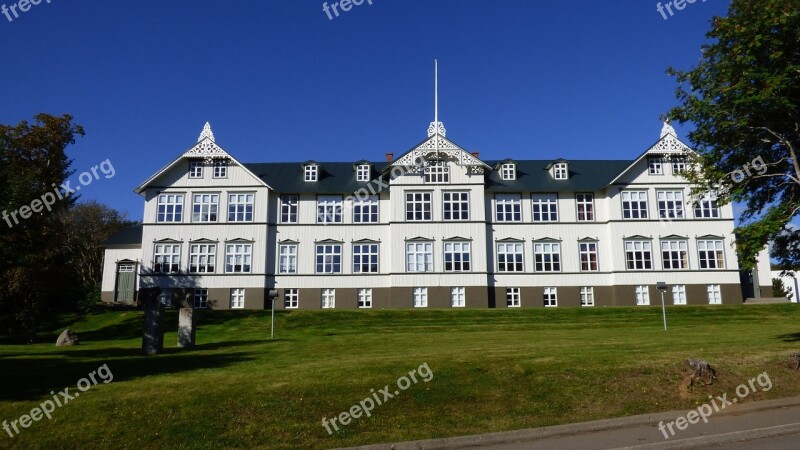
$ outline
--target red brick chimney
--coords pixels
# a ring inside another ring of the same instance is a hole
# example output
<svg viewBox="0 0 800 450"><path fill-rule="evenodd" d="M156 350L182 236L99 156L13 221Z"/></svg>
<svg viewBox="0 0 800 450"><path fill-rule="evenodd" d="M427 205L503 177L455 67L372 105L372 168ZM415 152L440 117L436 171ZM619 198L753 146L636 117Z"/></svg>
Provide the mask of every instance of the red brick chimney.
<svg viewBox="0 0 800 450"><path fill-rule="evenodd" d="M479 158L479 152L477 151L475 151L471 153L475 158Z"/></svg>
<svg viewBox="0 0 800 450"><path fill-rule="evenodd" d="M386 155L386 161L388 162L392 162L394 159L394 153L392 152L387 152Z"/></svg>

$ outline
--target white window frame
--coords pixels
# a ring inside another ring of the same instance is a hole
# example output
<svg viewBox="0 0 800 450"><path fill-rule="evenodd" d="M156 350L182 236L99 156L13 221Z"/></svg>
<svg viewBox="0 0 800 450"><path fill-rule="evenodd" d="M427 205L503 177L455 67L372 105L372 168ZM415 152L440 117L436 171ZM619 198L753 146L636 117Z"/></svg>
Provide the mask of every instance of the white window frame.
<svg viewBox="0 0 800 450"><path fill-rule="evenodd" d="M342 208L343 210L343 200L341 195L317 195L317 224L342 223L343 219Z"/></svg>
<svg viewBox="0 0 800 450"><path fill-rule="evenodd" d="M353 223L379 223L379 197L375 195L365 197L355 196L353 199Z"/></svg>
<svg viewBox="0 0 800 450"><path fill-rule="evenodd" d="M431 160L428 165L424 168L424 175L423 179L425 184L445 184L449 183L450 177L448 161L440 160L442 161Z"/></svg>
<svg viewBox="0 0 800 450"><path fill-rule="evenodd" d="M323 288L321 291L321 309L335 309L336 297L336 289L332 288Z"/></svg>
<svg viewBox="0 0 800 450"><path fill-rule="evenodd" d="M721 286L718 284L714 284L710 285L707 285L707 298L709 304L714 305L722 304Z"/></svg>
<svg viewBox="0 0 800 450"><path fill-rule="evenodd" d="M516 164L512 163L505 163L501 165L501 179L505 181L512 181L516 180Z"/></svg>
<svg viewBox="0 0 800 450"><path fill-rule="evenodd" d="M649 175L664 175L664 157L648 157L648 171Z"/></svg>
<svg viewBox="0 0 800 450"><path fill-rule="evenodd" d="M214 243L190 243L189 273L215 273L216 267L216 251L217 245Z"/></svg>
<svg viewBox="0 0 800 450"><path fill-rule="evenodd" d="M554 242L534 242L534 271L538 273L547 273L560 272L561 270L560 255L560 243Z"/></svg>
<svg viewBox="0 0 800 450"><path fill-rule="evenodd" d="M231 288L230 293L230 309L244 309L245 301L245 288Z"/></svg>
<svg viewBox="0 0 800 450"><path fill-rule="evenodd" d="M557 287L543 287L543 299L544 307L558 307L558 298Z"/></svg>
<svg viewBox="0 0 800 450"><path fill-rule="evenodd" d="M202 179L204 174L204 167L205 163L201 160L189 160L189 167L188 178L193 179Z"/></svg>
<svg viewBox="0 0 800 450"><path fill-rule="evenodd" d="M521 288L517 287L509 287L505 289L506 293L506 301L507 307L514 308L521 307Z"/></svg>
<svg viewBox="0 0 800 450"><path fill-rule="evenodd" d="M208 308L208 288L193 288L193 309L204 309Z"/></svg>
<svg viewBox="0 0 800 450"><path fill-rule="evenodd" d="M495 199L495 222L522 222L522 194L496 194Z"/></svg>
<svg viewBox="0 0 800 450"><path fill-rule="evenodd" d="M405 191L405 203L406 221L432 221L432 199L433 193L430 191Z"/></svg>
<svg viewBox="0 0 800 450"><path fill-rule="evenodd" d="M687 305L686 286L684 285L673 285L671 290L672 294L673 305Z"/></svg>
<svg viewBox="0 0 800 450"><path fill-rule="evenodd" d="M471 242L465 241L446 241L443 245L444 253L444 272L469 272L472 270L471 251Z"/></svg>
<svg viewBox="0 0 800 450"><path fill-rule="evenodd" d="M214 160L212 164L212 177L215 179L223 179L227 178L228 168L228 160Z"/></svg>
<svg viewBox="0 0 800 450"><path fill-rule="evenodd" d="M418 308L426 308L428 305L428 287L414 287L412 290L412 295L413 307Z"/></svg>
<svg viewBox="0 0 800 450"><path fill-rule="evenodd" d="M553 167L554 180L568 180L568 167L567 163L556 163Z"/></svg>
<svg viewBox="0 0 800 450"><path fill-rule="evenodd" d="M635 298L637 306L646 306L650 305L649 286L645 285L636 285L635 288Z"/></svg>
<svg viewBox="0 0 800 450"><path fill-rule="evenodd" d="M342 273L342 244L325 243L327 244L317 244L315 254L315 274L338 274Z"/></svg>
<svg viewBox="0 0 800 450"><path fill-rule="evenodd" d="M594 193L576 193L576 217L579 222L591 222L595 221L594 198Z"/></svg>
<svg viewBox="0 0 800 450"><path fill-rule="evenodd" d="M630 271L649 270L653 270L654 268L652 250L652 242L648 240L626 240L624 243L626 269ZM638 267L640 265L643 267Z"/></svg>
<svg viewBox="0 0 800 450"><path fill-rule="evenodd" d="M581 242L578 242L579 252L579 260L581 272L595 272L599 271L599 261L598 242L592 241L585 241Z"/></svg>
<svg viewBox="0 0 800 450"><path fill-rule="evenodd" d="M411 242L406 242L406 272L413 273L430 272L434 272L433 242L429 241L415 241Z"/></svg>
<svg viewBox="0 0 800 450"><path fill-rule="evenodd" d="M663 270L689 270L689 259L688 242L685 240L661 240L661 248L662 264ZM678 262L678 267L675 267L675 262Z"/></svg>
<svg viewBox="0 0 800 450"><path fill-rule="evenodd" d="M240 243L226 243L225 273L252 273L252 255L253 243Z"/></svg>
<svg viewBox="0 0 800 450"><path fill-rule="evenodd" d="M229 193L228 198L228 222L235 222L248 223L254 221L254 215L255 193Z"/></svg>
<svg viewBox="0 0 800 450"><path fill-rule="evenodd" d="M531 195L532 205L532 221L536 223L543 222L558 222L558 194L545 194L539 193Z"/></svg>
<svg viewBox="0 0 800 450"><path fill-rule="evenodd" d="M591 307L595 306L594 291L594 287L581 287L579 292L580 300L580 305L583 307Z"/></svg>
<svg viewBox="0 0 800 450"><path fill-rule="evenodd" d="M288 224L293 223L298 223L299 207L299 195L293 194L286 195L281 195L280 198L281 209L280 214L280 223Z"/></svg>
<svg viewBox="0 0 800 450"><path fill-rule="evenodd" d="M687 161L686 157L678 156L674 156L670 158L671 162L672 172L673 175L680 175L681 173L686 171Z"/></svg>
<svg viewBox="0 0 800 450"><path fill-rule="evenodd" d="M304 166L304 182L317 182L319 173L319 166L315 164L309 164Z"/></svg>
<svg viewBox="0 0 800 450"><path fill-rule="evenodd" d="M657 200L658 218L670 220L674 219L685 219L685 213L683 201L683 191L667 190L657 190L656 193Z"/></svg>
<svg viewBox="0 0 800 450"><path fill-rule="evenodd" d="M299 289L295 288L285 288L284 291L284 307L287 309L295 309L299 308Z"/></svg>
<svg viewBox="0 0 800 450"><path fill-rule="evenodd" d="M649 218L648 205L648 195L647 191L630 190L630 191L621 191L622 211L622 218L625 220L643 220Z"/></svg>
<svg viewBox="0 0 800 450"><path fill-rule="evenodd" d="M156 243L154 247L153 272L161 274L179 273L181 269L181 244L177 243ZM163 270L165 266L167 266L167 270Z"/></svg>
<svg viewBox="0 0 800 450"><path fill-rule="evenodd" d="M443 212L442 212L444 221L468 221L470 217L470 195L469 191L446 191L442 193Z"/></svg>
<svg viewBox="0 0 800 450"><path fill-rule="evenodd" d="M192 196L192 223L211 223L218 222L219 218L219 194L207 193L194 193Z"/></svg>
<svg viewBox="0 0 800 450"><path fill-rule="evenodd" d="M298 244L292 243L285 244L279 244L278 269L279 274L296 274L298 269Z"/></svg>
<svg viewBox="0 0 800 450"><path fill-rule="evenodd" d="M359 288L357 291L358 309L368 309L372 308L373 288Z"/></svg>
<svg viewBox="0 0 800 450"><path fill-rule="evenodd" d="M181 223L183 218L183 212L184 194L160 194L158 197L157 223Z"/></svg>
<svg viewBox="0 0 800 450"><path fill-rule="evenodd" d="M353 243L353 273L379 273L380 249L380 245L377 243Z"/></svg>
<svg viewBox="0 0 800 450"><path fill-rule="evenodd" d="M525 271L524 246L522 242L496 242L497 266L497 271L505 273L521 273Z"/></svg>
<svg viewBox="0 0 800 450"><path fill-rule="evenodd" d="M698 267L702 270L720 270L725 269L724 241L720 239L697 239L698 257Z"/></svg>
<svg viewBox="0 0 800 450"><path fill-rule="evenodd" d="M717 218L721 217L718 203L717 195L713 193L707 193L696 200L694 207L694 216L696 219Z"/></svg>
<svg viewBox="0 0 800 450"><path fill-rule="evenodd" d="M466 299L465 287L451 287L451 307L457 308L461 308L465 307Z"/></svg>
<svg viewBox="0 0 800 450"><path fill-rule="evenodd" d="M356 182L366 182L370 181L370 165L366 164L361 164L356 167Z"/></svg>

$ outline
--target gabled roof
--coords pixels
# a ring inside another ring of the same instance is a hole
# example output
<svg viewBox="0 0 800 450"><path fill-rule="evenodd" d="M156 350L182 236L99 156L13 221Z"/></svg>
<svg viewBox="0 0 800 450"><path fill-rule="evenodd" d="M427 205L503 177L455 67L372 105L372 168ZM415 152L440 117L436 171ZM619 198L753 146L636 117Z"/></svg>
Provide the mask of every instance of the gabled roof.
<svg viewBox="0 0 800 450"><path fill-rule="evenodd" d="M674 130L668 122L665 122L660 139L637 158L626 168L619 173L608 185L614 184L617 181L631 169L645 158L651 155L665 155L695 153L691 148L678 138Z"/></svg>
<svg viewBox="0 0 800 450"><path fill-rule="evenodd" d="M608 186L615 177L630 164L630 160L577 160L570 162L570 178L565 180L556 180L551 177L547 168L553 160L516 160L516 178L512 180L503 180L500 173L492 171L487 179L486 190L494 192L523 192L530 191L546 193L551 192L593 192L598 191ZM487 163L494 165L502 161L487 161Z"/></svg>
<svg viewBox="0 0 800 450"><path fill-rule="evenodd" d="M128 246L141 245L142 241L143 229L141 225L123 228L119 231L101 243L101 246L106 248Z"/></svg>
<svg viewBox="0 0 800 450"><path fill-rule="evenodd" d="M288 163L245 163L244 165L248 170L278 193L332 193L351 194L365 187L365 182L356 182L353 170L353 162L323 162L317 163L325 169L319 173L317 182L308 182L304 181L301 164L290 162ZM385 167L387 163L370 162L378 173ZM380 189L377 185L376 191Z"/></svg>
<svg viewBox="0 0 800 450"><path fill-rule="evenodd" d="M487 169L492 169L492 167L452 141L439 134L435 134L422 141L416 145L385 167L387 169L398 166L403 166L407 167L415 165L418 158L423 156L427 157L438 150L442 155L452 160L456 160L458 164L472 166L481 166Z"/></svg>

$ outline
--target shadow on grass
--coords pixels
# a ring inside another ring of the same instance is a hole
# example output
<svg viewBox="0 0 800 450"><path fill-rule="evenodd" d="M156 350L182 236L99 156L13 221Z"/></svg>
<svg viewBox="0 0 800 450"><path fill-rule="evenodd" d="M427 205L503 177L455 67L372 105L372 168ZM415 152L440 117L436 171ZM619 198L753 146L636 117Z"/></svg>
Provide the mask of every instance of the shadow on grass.
<svg viewBox="0 0 800 450"><path fill-rule="evenodd" d="M777 336L777 337L785 342L800 342L800 332L797 333L785 334Z"/></svg>
<svg viewBox="0 0 800 450"><path fill-rule="evenodd" d="M209 354L205 351L222 350L246 345L275 343L280 341L255 340L257 341L236 341L218 342L199 345L189 351L176 348L166 348L160 356L144 356L139 348L71 349L48 355L32 357L3 358L0 364L0 400L33 400L47 395L51 391L60 391L68 387L74 390L78 381L102 365L107 364L115 383L151 375L190 372L197 370L221 368L247 361L256 360L261 354L257 352L226 352L222 354Z"/></svg>

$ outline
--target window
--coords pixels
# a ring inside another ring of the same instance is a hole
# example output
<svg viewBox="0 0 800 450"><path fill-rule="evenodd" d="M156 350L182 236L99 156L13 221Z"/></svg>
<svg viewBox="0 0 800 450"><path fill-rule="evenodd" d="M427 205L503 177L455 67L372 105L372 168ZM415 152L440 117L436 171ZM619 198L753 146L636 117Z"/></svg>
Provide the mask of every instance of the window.
<svg viewBox="0 0 800 450"><path fill-rule="evenodd" d="M506 298L508 307L520 307L521 301L521 292L520 288L506 288Z"/></svg>
<svg viewBox="0 0 800 450"><path fill-rule="evenodd" d="M564 180L568 179L568 171L566 163L558 163L554 165L554 178L557 180Z"/></svg>
<svg viewBox="0 0 800 450"><path fill-rule="evenodd" d="M370 165L363 164L357 166L356 173L356 180L359 182L368 182L370 178Z"/></svg>
<svg viewBox="0 0 800 450"><path fill-rule="evenodd" d="M557 194L532 194L532 200L533 204L532 208L533 214L533 222L539 222L558 221L557 202Z"/></svg>
<svg viewBox="0 0 800 450"><path fill-rule="evenodd" d="M625 241L626 263L628 270L650 270L653 268L652 263L652 244L648 241Z"/></svg>
<svg viewBox="0 0 800 450"><path fill-rule="evenodd" d="M304 178L305 182L314 182L318 181L318 166L313 164L308 165L304 166Z"/></svg>
<svg viewBox="0 0 800 450"><path fill-rule="evenodd" d="M535 272L557 272L561 270L560 265L560 243L534 243L534 250Z"/></svg>
<svg viewBox="0 0 800 450"><path fill-rule="evenodd" d="M279 247L279 273L284 274L290 274L297 273L297 266L298 246L295 244L281 244Z"/></svg>
<svg viewBox="0 0 800 450"><path fill-rule="evenodd" d="M432 220L431 208L432 204L432 192L406 192L406 221L428 221Z"/></svg>
<svg viewBox="0 0 800 450"><path fill-rule="evenodd" d="M362 288L357 290L358 304L358 308L372 308L372 289L368 288Z"/></svg>
<svg viewBox="0 0 800 450"><path fill-rule="evenodd" d="M443 192L443 216L444 220L461 221L469 220L469 192Z"/></svg>
<svg viewBox="0 0 800 450"><path fill-rule="evenodd" d="M695 203L695 218L719 218L720 216L716 194L706 194Z"/></svg>
<svg viewBox="0 0 800 450"><path fill-rule="evenodd" d="M172 308L173 292L171 288L162 288L158 298L159 302L167 308Z"/></svg>
<svg viewBox="0 0 800 450"><path fill-rule="evenodd" d="M598 246L597 242L579 242L579 251L581 267L581 271L598 271Z"/></svg>
<svg viewBox="0 0 800 450"><path fill-rule="evenodd" d="M497 243L498 272L524 272L523 255L523 243Z"/></svg>
<svg viewBox="0 0 800 450"><path fill-rule="evenodd" d="M521 222L521 194L498 194L495 199L496 217L496 222Z"/></svg>
<svg viewBox="0 0 800 450"><path fill-rule="evenodd" d="M184 195L180 194L160 194L158 200L157 223L169 223L182 222L182 218Z"/></svg>
<svg viewBox="0 0 800 450"><path fill-rule="evenodd" d="M379 273L379 245L374 243L368 244L353 244L353 273Z"/></svg>
<svg viewBox="0 0 800 450"><path fill-rule="evenodd" d="M709 304L722 304L720 285L707 285L707 292L708 300Z"/></svg>
<svg viewBox="0 0 800 450"><path fill-rule="evenodd" d="M506 163L501 165L501 176L502 180L510 181L516 179L516 169L515 164L511 163Z"/></svg>
<svg viewBox="0 0 800 450"><path fill-rule="evenodd" d="M342 197L337 195L322 195L317 197L317 223L327 224L328 223L342 223Z"/></svg>
<svg viewBox="0 0 800 450"><path fill-rule="evenodd" d="M428 287L414 287L413 290L413 307L427 307L428 303Z"/></svg>
<svg viewBox="0 0 800 450"><path fill-rule="evenodd" d="M652 158L648 158L648 169L650 175L663 175L663 158L659 157L654 157Z"/></svg>
<svg viewBox="0 0 800 450"><path fill-rule="evenodd" d="M299 306L299 290L295 288L291 288L289 289L284 289L284 304L285 308L290 309L297 309Z"/></svg>
<svg viewBox="0 0 800 450"><path fill-rule="evenodd" d="M641 306L645 306L650 304L649 293L649 287L645 285L639 285L635 287L635 293L636 305Z"/></svg>
<svg viewBox="0 0 800 450"><path fill-rule="evenodd" d="M316 273L323 274L341 273L341 264L342 246L339 244L321 244L316 246Z"/></svg>
<svg viewBox="0 0 800 450"><path fill-rule="evenodd" d="M687 299L686 294L686 290L685 285L673 285L672 288L672 296L674 305L686 305Z"/></svg>
<svg viewBox="0 0 800 450"><path fill-rule="evenodd" d="M623 217L625 219L648 219L647 196L647 192L643 191L622 191Z"/></svg>
<svg viewBox="0 0 800 450"><path fill-rule="evenodd" d="M699 254L699 265L701 269L724 269L725 267L724 259L723 240L698 240L697 242Z"/></svg>
<svg viewBox="0 0 800 450"><path fill-rule="evenodd" d="M230 309L240 309L244 308L245 296L245 289L239 288L235 288L230 290Z"/></svg>
<svg viewBox="0 0 800 450"><path fill-rule="evenodd" d="M407 272L433 272L433 242L413 242L406 244L406 252Z"/></svg>
<svg viewBox="0 0 800 450"><path fill-rule="evenodd" d="M189 161L189 178L203 178L203 170L204 162L200 160Z"/></svg>
<svg viewBox="0 0 800 450"><path fill-rule="evenodd" d="M119 264L118 271L120 273L130 273L135 272L135 264Z"/></svg>
<svg viewBox="0 0 800 450"><path fill-rule="evenodd" d="M156 244L154 252L154 262L153 271L156 273L177 273L180 269L180 244Z"/></svg>
<svg viewBox="0 0 800 450"><path fill-rule="evenodd" d="M324 309L335 309L335 289L325 288L327 289L322 289L321 296L321 307Z"/></svg>
<svg viewBox="0 0 800 450"><path fill-rule="evenodd" d="M557 287L543 287L543 298L545 307L557 307Z"/></svg>
<svg viewBox="0 0 800 450"><path fill-rule="evenodd" d="M226 251L226 273L251 273L252 244L247 244L237 243L235 244L227 244Z"/></svg>
<svg viewBox="0 0 800 450"><path fill-rule="evenodd" d="M471 270L471 244L468 242L444 242L444 262L445 266L444 270L447 272L467 272Z"/></svg>
<svg viewBox="0 0 800 450"><path fill-rule="evenodd" d="M587 193L582 194L576 194L577 214L577 221L594 221L594 204L593 202L594 198L593 194Z"/></svg>
<svg viewBox="0 0 800 450"><path fill-rule="evenodd" d="M298 217L299 195L283 195L280 197L281 209L281 223L298 223Z"/></svg>
<svg viewBox="0 0 800 450"><path fill-rule="evenodd" d="M377 223L379 220L379 203L378 196L370 196L363 198L356 196L353 200L353 223Z"/></svg>
<svg viewBox="0 0 800 450"><path fill-rule="evenodd" d="M204 288L195 288L193 291L193 304L194 308L204 309L208 307L208 289Z"/></svg>
<svg viewBox="0 0 800 450"><path fill-rule="evenodd" d="M451 307L465 307L465 287L451 287Z"/></svg>
<svg viewBox="0 0 800 450"><path fill-rule="evenodd" d="M253 222L254 200L254 194L229 194L228 211L228 222Z"/></svg>
<svg viewBox="0 0 800 450"><path fill-rule="evenodd" d="M672 167L672 172L674 175L678 175L686 170L686 157L671 157Z"/></svg>
<svg viewBox="0 0 800 450"><path fill-rule="evenodd" d="M227 174L228 162L224 160L215 160L213 163L213 178L227 178Z"/></svg>
<svg viewBox="0 0 800 450"><path fill-rule="evenodd" d="M424 182L436 184L439 183L449 183L449 168L446 161L441 161L431 160L429 166L425 167L424 172Z"/></svg>
<svg viewBox="0 0 800 450"><path fill-rule="evenodd" d="M580 303L582 307L589 307L594 306L594 294L593 287L580 287Z"/></svg>
<svg viewBox="0 0 800 450"><path fill-rule="evenodd" d="M684 218L683 203L683 191L658 191L657 194L659 218L664 219L680 219Z"/></svg>
<svg viewBox="0 0 800 450"><path fill-rule="evenodd" d="M662 241L661 245L663 266L664 270L676 270L687 269L689 268L688 255L688 245L686 241L679 241Z"/></svg>
<svg viewBox="0 0 800 450"><path fill-rule="evenodd" d="M190 256L189 273L215 273L216 253L216 244L190 244Z"/></svg>
<svg viewBox="0 0 800 450"><path fill-rule="evenodd" d="M217 222L219 194L193 194L193 211L192 222Z"/></svg>

